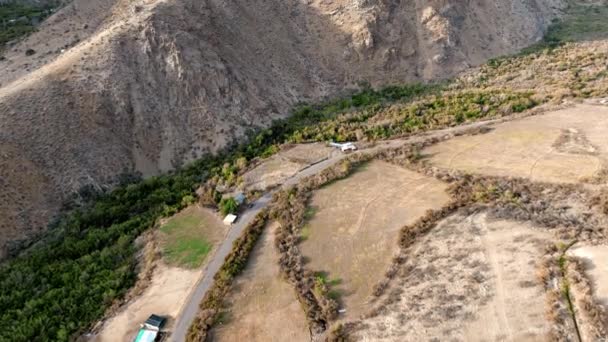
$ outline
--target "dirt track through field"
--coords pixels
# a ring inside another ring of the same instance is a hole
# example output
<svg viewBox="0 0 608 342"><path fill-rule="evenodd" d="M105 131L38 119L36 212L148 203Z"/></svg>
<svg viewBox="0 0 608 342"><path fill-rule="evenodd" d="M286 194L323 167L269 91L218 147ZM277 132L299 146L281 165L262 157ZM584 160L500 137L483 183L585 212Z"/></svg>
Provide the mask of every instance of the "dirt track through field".
<svg viewBox="0 0 608 342"><path fill-rule="evenodd" d="M577 106L548 113L495 125L493 131L482 135L457 137L426 149L424 153L433 165L443 168L490 175L524 177L537 181L568 183L580 181L593 176L608 164L608 148L605 143L605 138L608 133L608 107L593 105L577 105Z"/></svg>
<svg viewBox="0 0 608 342"><path fill-rule="evenodd" d="M390 292L390 300L381 304L384 309L383 314L365 321L362 329L356 332L354 339L364 341L420 341L424 340L455 341L537 341L546 339L550 327L544 316L545 304L543 287L536 279L536 264L543 252L544 245L554 240L550 234L540 231L526 224L508 221L492 221L484 214L475 214L468 217L457 215L443 221L425 237L412 247L402 273L394 280Z"/></svg>

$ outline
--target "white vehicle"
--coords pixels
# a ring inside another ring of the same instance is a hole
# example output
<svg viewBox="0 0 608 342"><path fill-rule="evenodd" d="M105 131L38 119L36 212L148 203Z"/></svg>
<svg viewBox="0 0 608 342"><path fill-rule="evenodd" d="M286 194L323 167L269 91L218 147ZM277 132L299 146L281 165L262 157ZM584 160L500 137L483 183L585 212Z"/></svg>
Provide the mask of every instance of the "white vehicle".
<svg viewBox="0 0 608 342"><path fill-rule="evenodd" d="M330 142L330 146L338 148L344 153L357 150L357 148L355 144L351 142L342 143L338 143Z"/></svg>

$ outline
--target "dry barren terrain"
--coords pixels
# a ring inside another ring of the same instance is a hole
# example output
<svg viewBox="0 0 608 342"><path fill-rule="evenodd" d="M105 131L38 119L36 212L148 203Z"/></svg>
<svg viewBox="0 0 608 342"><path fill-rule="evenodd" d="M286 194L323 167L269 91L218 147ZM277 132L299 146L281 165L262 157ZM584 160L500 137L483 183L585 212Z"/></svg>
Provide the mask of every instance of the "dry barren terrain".
<svg viewBox="0 0 608 342"><path fill-rule="evenodd" d="M234 285L230 296L227 300L228 311L222 316L222 321L213 332L213 341L256 341L260 342L271 341L281 342L286 341L301 342L310 341L310 335L304 314L296 298L295 291L285 280L281 279L277 262L278 254L274 246L274 235L277 224L271 224L266 230L252 253L246 270Z"/></svg>
<svg viewBox="0 0 608 342"><path fill-rule="evenodd" d="M519 120L511 121L493 126L493 131L483 135L458 137L431 147L423 151L433 165L447 169L457 169L465 172L497 176L525 177L534 181L549 182L565 182L574 183L593 178L608 165L608 149L606 145L606 132L608 132L608 105L581 105Z"/></svg>
<svg viewBox="0 0 608 342"><path fill-rule="evenodd" d="M397 240L402 226L413 222L430 209L438 209L448 201L445 185L434 179L379 161L375 161L363 166L347 179L338 181L314 192L310 205L311 219L302 230L303 240L301 247L302 253L308 262L305 267L323 274L331 285L331 290L346 311L341 317L345 319L357 318L369 308L368 302L376 282L384 273L397 249Z"/></svg>
<svg viewBox="0 0 608 342"><path fill-rule="evenodd" d="M487 341L507 340L516 341L537 341L546 340L549 330L549 323L545 318L544 289L536 280L536 270L545 245L553 242L552 236L524 223L488 220L487 215L480 214L467 217L457 216L448 218L412 247L401 278L393 285L392 302L386 306L382 315L365 321L363 329L355 335L358 341L419 341L424 340Z"/></svg>

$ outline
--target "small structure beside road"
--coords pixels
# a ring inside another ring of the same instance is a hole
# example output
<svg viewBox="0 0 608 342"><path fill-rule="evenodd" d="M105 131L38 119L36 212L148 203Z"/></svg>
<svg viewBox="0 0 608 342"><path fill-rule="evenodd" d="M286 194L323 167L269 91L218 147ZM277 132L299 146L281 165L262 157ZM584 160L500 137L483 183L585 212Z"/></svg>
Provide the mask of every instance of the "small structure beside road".
<svg viewBox="0 0 608 342"><path fill-rule="evenodd" d="M233 214L229 214L224 218L223 223L228 226L229 226L235 223L237 219L237 216Z"/></svg>
<svg viewBox="0 0 608 342"><path fill-rule="evenodd" d="M144 324L142 324L141 328L134 342L155 342L157 339L165 322L165 318L157 315L153 314L146 320Z"/></svg>

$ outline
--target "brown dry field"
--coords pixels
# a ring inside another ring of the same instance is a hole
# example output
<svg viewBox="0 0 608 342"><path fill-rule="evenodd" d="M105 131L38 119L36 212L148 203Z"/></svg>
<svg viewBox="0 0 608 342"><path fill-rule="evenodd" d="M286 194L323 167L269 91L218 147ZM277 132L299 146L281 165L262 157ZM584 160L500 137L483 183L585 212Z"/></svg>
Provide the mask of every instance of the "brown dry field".
<svg viewBox="0 0 608 342"><path fill-rule="evenodd" d="M269 158L253 169L247 172L243 176L246 190L263 190L267 188L281 184L288 179L307 166L321 161L331 156L336 151L322 143L315 143L311 144L300 144L279 153Z"/></svg>
<svg viewBox="0 0 608 342"><path fill-rule="evenodd" d="M608 262L608 246L604 245L597 246L583 246L572 249L570 253L583 261L585 266L587 275L590 279L594 296L601 305L603 305L606 310L608 310Z"/></svg>
<svg viewBox="0 0 608 342"><path fill-rule="evenodd" d="M423 152L434 166L468 172L499 176L508 176L525 177L535 181L558 182L577 182L595 175L608 162L608 146L605 142L608 134L608 106L581 104L573 107L496 125L493 131L482 135L457 137L430 147Z"/></svg>
<svg viewBox="0 0 608 342"><path fill-rule="evenodd" d="M292 148L280 153L282 157L290 161L298 163L307 164L307 165L316 163L328 158L335 153L339 153L337 149L329 147L324 143L310 143L308 144L300 144L296 145Z"/></svg>
<svg viewBox="0 0 608 342"><path fill-rule="evenodd" d="M545 341L550 328L545 316L545 301L544 288L536 278L537 264L543 254L544 246L554 240L551 235L524 223L489 220L485 214L475 214L468 217L456 215L445 220L412 247L403 272L393 282L390 291L394 299L384 306L385 313L365 321L362 329L355 333L356 340L367 341Z"/></svg>
<svg viewBox="0 0 608 342"><path fill-rule="evenodd" d="M194 288L204 269L209 258L214 252L225 233L225 228L217 216L208 209L195 205L180 212L173 217L196 215L206 224L200 226L200 231L211 244L215 245L202 266L192 270L167 265L163 260L159 261L153 273L150 285L146 289L141 296L126 304L119 313L105 322L100 332L92 341L102 342L134 341L140 326L152 313L169 318L167 328L170 328L172 323L187 300L190 293Z"/></svg>
<svg viewBox="0 0 608 342"><path fill-rule="evenodd" d="M446 185L436 180L381 161L371 161L347 179L338 181L315 192L310 205L317 211L303 230L305 239L301 245L302 253L307 259L307 268L316 271L326 272L329 280L339 280L340 284L334 285L331 290L339 292L339 302L346 312L341 318L352 319L365 312L375 283L381 279L398 247L399 230L406 224L412 223L430 209L439 208L447 203L449 198L445 191Z"/></svg>
<svg viewBox="0 0 608 342"><path fill-rule="evenodd" d="M253 252L246 269L237 279L227 301L230 311L226 316L226 323L216 325L212 332L214 341L274 341L278 342L287 341L299 342L310 341L310 335L304 313L296 297L294 289L286 282L281 279L279 273L278 254L274 246L274 231L278 224L271 224L264 232Z"/></svg>

